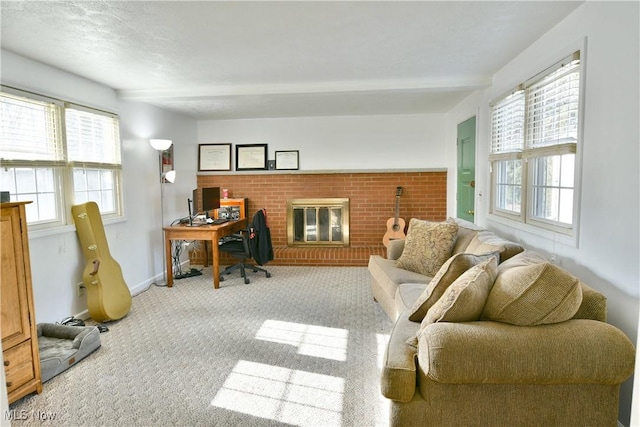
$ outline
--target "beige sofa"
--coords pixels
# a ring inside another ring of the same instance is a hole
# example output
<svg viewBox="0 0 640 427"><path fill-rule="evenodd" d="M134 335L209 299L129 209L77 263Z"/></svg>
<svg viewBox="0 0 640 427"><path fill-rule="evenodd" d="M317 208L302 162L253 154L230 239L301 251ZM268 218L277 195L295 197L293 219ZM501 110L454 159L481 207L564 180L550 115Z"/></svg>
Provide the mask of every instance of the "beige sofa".
<svg viewBox="0 0 640 427"><path fill-rule="evenodd" d="M633 374L635 350L630 340L620 330L606 323L606 300L604 296L537 254L465 221L448 219L456 230L448 259L435 275L405 270L405 245L415 249L416 240L411 238L412 219L406 240L390 241L387 258L372 256L369 263L374 297L395 323L386 349L381 379L381 393L391 401L390 426L517 426L540 425L613 426L617 424L620 384ZM460 260L473 260L474 266L454 271Z"/></svg>

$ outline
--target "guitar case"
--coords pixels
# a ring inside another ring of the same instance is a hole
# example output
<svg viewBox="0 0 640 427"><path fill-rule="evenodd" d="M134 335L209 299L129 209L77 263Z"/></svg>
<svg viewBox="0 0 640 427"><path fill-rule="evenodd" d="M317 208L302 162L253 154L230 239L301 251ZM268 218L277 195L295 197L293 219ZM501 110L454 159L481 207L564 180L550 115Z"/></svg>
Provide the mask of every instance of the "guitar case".
<svg viewBox="0 0 640 427"><path fill-rule="evenodd" d="M95 202L89 202L72 206L72 215L85 259L87 263L83 272L83 282L86 290L88 311L91 317L98 322L121 319L128 314L132 303L130 291L124 279L120 265L111 257L99 209Z"/></svg>

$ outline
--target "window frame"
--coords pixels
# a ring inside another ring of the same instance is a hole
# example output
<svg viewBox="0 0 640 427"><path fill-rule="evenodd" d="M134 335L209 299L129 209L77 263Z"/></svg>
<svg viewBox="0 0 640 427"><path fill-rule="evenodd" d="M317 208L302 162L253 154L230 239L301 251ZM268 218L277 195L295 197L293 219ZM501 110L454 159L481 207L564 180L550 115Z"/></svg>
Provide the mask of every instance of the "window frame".
<svg viewBox="0 0 640 427"><path fill-rule="evenodd" d="M579 232L582 156L585 103L586 63L584 43L580 46L576 46L569 55L559 55L562 59L524 82L505 95L496 98L490 104L490 126L491 132L488 162L490 179L489 219L566 244L577 247ZM523 101L524 107L523 146L521 150L497 153L493 152L493 127L494 123L493 112L495 106L509 96L521 90L526 90L557 70L561 68L562 64L574 59L576 54L579 59L579 92L577 118L577 138L575 144L559 143L544 147L527 147L528 114L526 94ZM535 210L534 201L536 184L534 177L536 160L556 155L561 156L565 154L574 154L572 218L571 224L539 217L534 215ZM498 162L516 160L521 160L521 208L519 213L501 209L497 204Z"/></svg>
<svg viewBox="0 0 640 427"><path fill-rule="evenodd" d="M78 169L101 170L109 170L113 175L113 210L102 214L102 219L106 222L116 222L124 219L123 189L122 180L122 142L119 116L115 113L23 90L5 85L0 85L0 92L4 95L15 96L38 102L45 102L55 105L56 132L61 144L62 158L54 161L22 160L10 160L0 159L3 168L15 169L22 168L38 169L45 168L53 168L54 174L54 195L57 205L55 219L47 220L31 221L27 223L33 236L54 234L73 228L73 219L71 215L71 206L75 205L74 170ZM117 159L115 163L86 162L70 161L67 143L66 115L68 109L74 109L110 118L115 120L115 135L117 139ZM15 195L12 191L12 200Z"/></svg>

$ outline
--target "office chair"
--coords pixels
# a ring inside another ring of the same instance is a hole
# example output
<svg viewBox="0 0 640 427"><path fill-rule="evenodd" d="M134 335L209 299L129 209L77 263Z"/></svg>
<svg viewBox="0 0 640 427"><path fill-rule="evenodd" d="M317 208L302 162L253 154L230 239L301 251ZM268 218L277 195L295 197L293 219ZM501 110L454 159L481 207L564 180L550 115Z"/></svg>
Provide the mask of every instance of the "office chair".
<svg viewBox="0 0 640 427"><path fill-rule="evenodd" d="M223 275L228 274L236 270L240 270L245 284L249 284L250 280L247 276L246 269L250 269L254 272L261 272L265 273L266 277L270 279L271 275L267 270L246 262L248 258L253 258L258 265L263 265L273 259L273 252L270 233L267 223L265 210L261 209L254 215L252 223L247 229L243 230L239 233L229 236L225 242L219 245L219 250L228 253L232 256L242 261L227 267L220 273L220 281L224 281Z"/></svg>

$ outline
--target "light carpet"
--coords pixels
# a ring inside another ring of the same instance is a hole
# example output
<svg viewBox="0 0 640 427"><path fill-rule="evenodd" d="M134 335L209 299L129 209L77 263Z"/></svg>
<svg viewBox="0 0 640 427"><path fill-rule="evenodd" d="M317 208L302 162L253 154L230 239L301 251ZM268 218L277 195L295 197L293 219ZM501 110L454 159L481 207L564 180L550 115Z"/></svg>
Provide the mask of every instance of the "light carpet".
<svg viewBox="0 0 640 427"><path fill-rule="evenodd" d="M14 419L11 425L100 426L283 426L388 426L388 405L380 393L379 380L381 361L391 323L371 295L369 271L363 267L293 267L269 266L272 277L250 273L251 284L244 284L238 273L231 273L217 291L212 288L211 268L203 269L203 275L176 281L173 288L152 287L133 298L132 310L124 319L108 323L109 332L101 334L102 347L75 366L44 384L42 394L26 396L9 407L21 420Z"/></svg>

